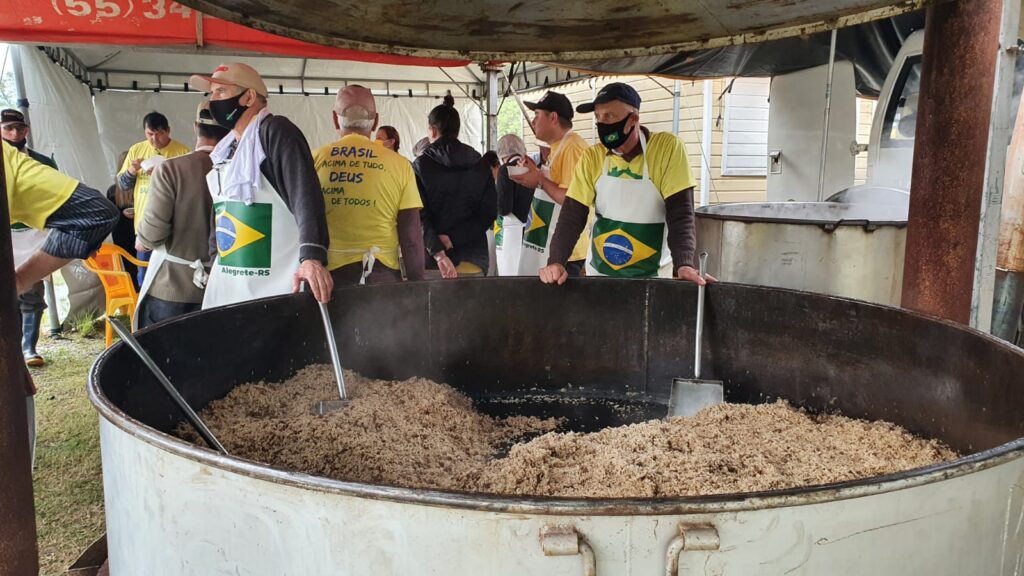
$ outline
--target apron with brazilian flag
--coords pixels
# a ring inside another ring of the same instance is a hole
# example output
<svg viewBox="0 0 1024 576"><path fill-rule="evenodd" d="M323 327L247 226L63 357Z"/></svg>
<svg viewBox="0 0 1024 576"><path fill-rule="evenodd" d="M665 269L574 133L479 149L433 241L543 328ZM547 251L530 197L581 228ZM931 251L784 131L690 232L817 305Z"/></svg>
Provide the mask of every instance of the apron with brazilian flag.
<svg viewBox="0 0 1024 576"><path fill-rule="evenodd" d="M548 252L561 207L541 188L536 188L528 218L522 233L522 246L519 261L519 275L530 276L537 276L540 269L547 264Z"/></svg>
<svg viewBox="0 0 1024 576"><path fill-rule="evenodd" d="M502 276L515 276L519 274L520 257L523 248L522 244L524 228L524 223L511 214L503 216L499 215L495 221L494 230L497 275Z"/></svg>
<svg viewBox="0 0 1024 576"><path fill-rule="evenodd" d="M561 205L556 202L539 186L535 191L530 213L528 217L523 231L522 244L519 265L519 274L527 276L538 276L540 268L547 265L548 254L550 245L561 209ZM545 178L551 179L550 167L562 152L565 146L559 146L556 151L548 160L547 164L541 168Z"/></svg>
<svg viewBox="0 0 1024 576"><path fill-rule="evenodd" d="M607 276L627 278L647 278L657 276L660 267L671 260L667 244L667 234L665 202L660 192L649 177L646 155L646 139L641 132L640 141L644 158L642 175L609 170L609 162L606 158L602 174L595 185L596 197L596 216L587 257L586 272L588 276Z"/></svg>
<svg viewBox="0 0 1024 576"><path fill-rule="evenodd" d="M221 195L221 173L228 167L229 161L215 166L207 176L207 182L213 201L217 255L213 263L203 300L203 309L277 295L291 293L293 275L298 268L299 235L294 216L266 178L262 177L253 202L249 204Z"/></svg>

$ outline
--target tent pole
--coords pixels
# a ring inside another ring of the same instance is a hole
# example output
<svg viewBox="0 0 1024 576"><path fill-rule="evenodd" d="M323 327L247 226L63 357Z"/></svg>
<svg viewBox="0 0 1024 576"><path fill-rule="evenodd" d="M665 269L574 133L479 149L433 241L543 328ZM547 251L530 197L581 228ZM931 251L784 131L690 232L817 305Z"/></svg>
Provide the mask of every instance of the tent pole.
<svg viewBox="0 0 1024 576"><path fill-rule="evenodd" d="M10 45L8 49L11 51L11 55L15 84L17 101L16 104L18 109L24 116L27 123L31 124L29 109L29 103L25 83L20 51L22 46ZM33 147L33 137L30 130L28 138L28 146Z"/></svg>
<svg viewBox="0 0 1024 576"><path fill-rule="evenodd" d="M701 148L701 175L700 206L707 206L710 202L711 174L711 143L713 135L713 80L704 80L703 87L703 104Z"/></svg>
<svg viewBox="0 0 1024 576"><path fill-rule="evenodd" d="M825 194L824 188L825 188L828 143L834 68L835 57L836 53L837 29L834 28L831 33L825 100L823 129L819 171L817 200L820 202L824 200Z"/></svg>
<svg viewBox="0 0 1024 576"><path fill-rule="evenodd" d="M679 80L675 80L673 88L673 104L672 127L672 133L679 138L680 118L680 101L681 83Z"/></svg>
<svg viewBox="0 0 1024 576"><path fill-rule="evenodd" d="M497 118L498 114L498 82L499 64L485 63L480 65L486 75L487 86L486 125L487 131L486 150L492 150L496 149L498 134Z"/></svg>

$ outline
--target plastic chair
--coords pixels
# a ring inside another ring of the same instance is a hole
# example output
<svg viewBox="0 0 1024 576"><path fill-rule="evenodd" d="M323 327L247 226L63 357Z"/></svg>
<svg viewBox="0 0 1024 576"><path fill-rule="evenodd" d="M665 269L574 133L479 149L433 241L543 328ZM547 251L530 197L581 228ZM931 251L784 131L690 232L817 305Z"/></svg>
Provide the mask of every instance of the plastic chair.
<svg viewBox="0 0 1024 576"><path fill-rule="evenodd" d="M84 260L85 267L98 275L104 288L106 304L105 317L105 345L109 348L113 341L113 334L109 318L120 313L127 316L130 324L138 302L138 296L131 275L125 271L122 259L126 259L137 266L148 267L148 263L137 259L115 244L104 243L94 255Z"/></svg>

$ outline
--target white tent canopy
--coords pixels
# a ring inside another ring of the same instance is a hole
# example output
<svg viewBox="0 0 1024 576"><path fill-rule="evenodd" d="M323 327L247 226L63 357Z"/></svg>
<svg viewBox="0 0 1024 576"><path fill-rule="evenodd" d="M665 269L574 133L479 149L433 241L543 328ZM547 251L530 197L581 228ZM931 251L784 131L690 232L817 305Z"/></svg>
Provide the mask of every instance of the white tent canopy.
<svg viewBox="0 0 1024 576"><path fill-rule="evenodd" d="M218 65L226 61L244 62L259 70L272 91L299 92L323 93L325 87L332 93L345 84L356 83L369 87L379 94L408 95L408 90L420 96L442 96L449 90L455 95L462 93L480 98L484 97L484 73L471 66L444 68L319 59L228 54L185 49L159 49L136 47L91 45L63 47L85 71L94 87L100 82L108 88L131 89L135 82L138 89L149 90L153 89L182 90L191 74L201 73L208 74Z"/></svg>
<svg viewBox="0 0 1024 576"><path fill-rule="evenodd" d="M46 154L52 154L63 171L102 191L113 182L119 154L143 138L142 117L154 109L169 117L173 137L191 147L195 144L192 123L201 94L184 90L191 73L210 73L221 62L238 61L249 63L263 74L271 91L270 111L288 117L303 131L312 149L337 138L330 114L337 89L348 84L359 83L375 90L381 124L395 126L402 138L402 153L411 159L412 145L426 134L426 114L450 91L463 118L462 140L482 152L484 144L483 86L478 81L479 72L466 67L450 69L309 59L159 51L133 48L92 46L38 49L30 46L16 46L22 65L33 133L33 146Z"/></svg>

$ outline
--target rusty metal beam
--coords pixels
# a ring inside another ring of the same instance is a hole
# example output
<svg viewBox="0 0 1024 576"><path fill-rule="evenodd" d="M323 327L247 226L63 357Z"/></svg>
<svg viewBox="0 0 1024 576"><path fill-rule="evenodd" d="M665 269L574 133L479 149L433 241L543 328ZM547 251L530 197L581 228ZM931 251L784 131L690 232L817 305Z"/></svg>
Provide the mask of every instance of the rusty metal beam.
<svg viewBox="0 0 1024 576"><path fill-rule="evenodd" d="M26 369L20 347L21 328L16 300L13 257L10 233L0 233L0 312L0 576L24 576L38 574L38 559L26 407ZM9 222L4 166L0 164L0 222Z"/></svg>
<svg viewBox="0 0 1024 576"><path fill-rule="evenodd" d="M985 183L989 134L1002 3L998 0L963 0L931 6L927 10L920 95L918 109L902 299L904 307L966 324L970 321L982 197Z"/></svg>

